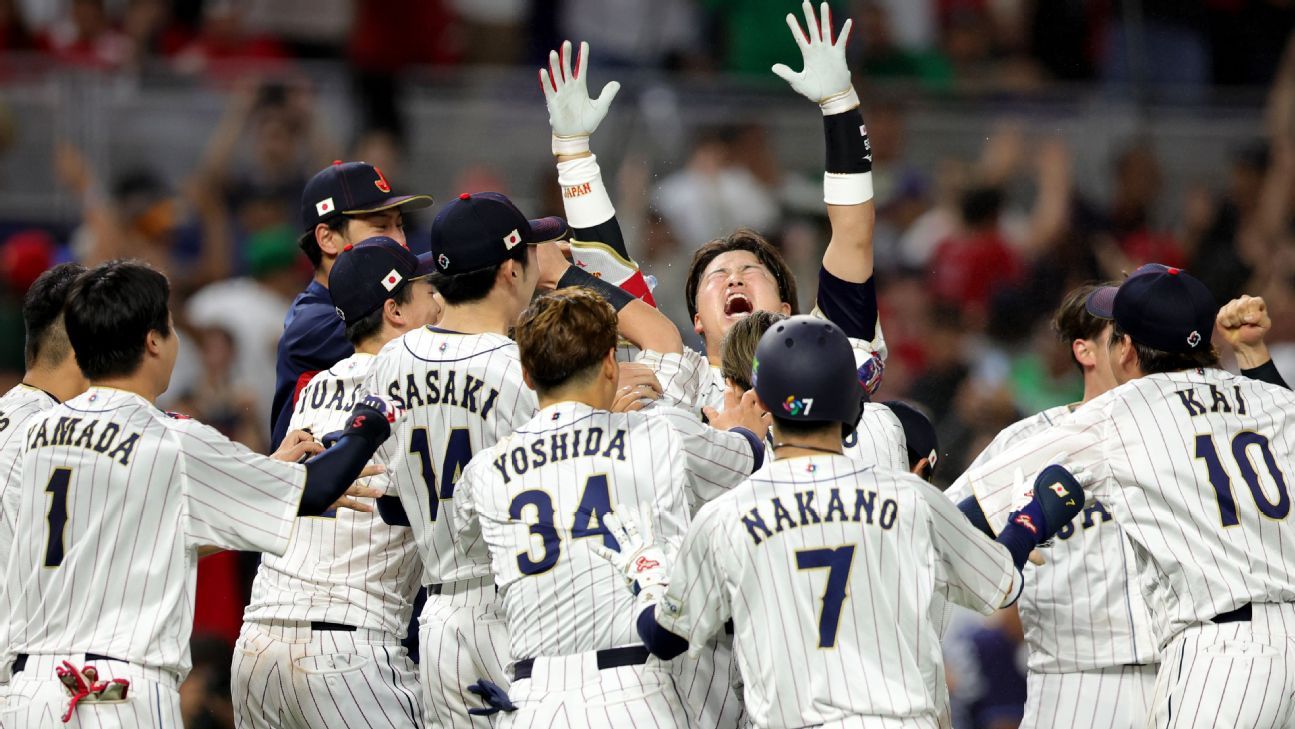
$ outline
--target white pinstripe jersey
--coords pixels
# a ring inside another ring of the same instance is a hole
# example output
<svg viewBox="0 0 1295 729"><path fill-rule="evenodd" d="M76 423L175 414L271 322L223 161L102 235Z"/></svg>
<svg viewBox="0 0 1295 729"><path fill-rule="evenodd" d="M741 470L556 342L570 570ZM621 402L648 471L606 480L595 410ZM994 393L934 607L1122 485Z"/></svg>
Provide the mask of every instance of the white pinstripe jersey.
<svg viewBox="0 0 1295 729"><path fill-rule="evenodd" d="M287 552L281 557L265 556L260 564L244 619L251 621L289 620L331 622L403 635L407 628L422 569L411 528L386 524L377 514L344 509L318 517L301 517ZM315 376L300 393L289 424L289 430L307 428L320 440L327 434L344 429L359 390L373 363L374 355L357 353ZM369 485L382 489L386 478L376 475Z"/></svg>
<svg viewBox="0 0 1295 729"><path fill-rule="evenodd" d="M1029 651L1028 668L1037 673L1058 673L1094 670L1131 664L1153 664L1159 657L1151 619L1137 578L1133 548L1106 508L1095 500L1057 533L1053 546L1044 550L1047 564L1040 566L1028 562L1024 569L1025 584L1018 605ZM968 467L970 472L1029 437L1048 431L1072 416L1070 406L1058 406L1024 419L1003 430ZM945 494L956 504L972 494L965 475L952 485Z"/></svg>
<svg viewBox="0 0 1295 729"><path fill-rule="evenodd" d="M1035 474L1050 462L1086 470L1091 478L1085 489L1105 505L1133 544L1138 572L1161 646L1184 628L1249 603L1295 602L1295 522L1291 521L1290 485L1295 463L1295 392L1212 368L1146 376L1121 385L1084 405L1059 426L1016 445L967 475L992 528L1001 528L1008 513L1023 500Z"/></svg>
<svg viewBox="0 0 1295 729"><path fill-rule="evenodd" d="M632 597L616 569L587 548L593 539L615 548L616 542L601 524L605 514L623 505L646 505L659 538L677 545L690 519L685 485L700 480L725 491L745 479L754 466L752 447L744 436L712 429L686 434L676 429L675 423L697 420L692 414L666 407L643 413L608 413L580 403L562 402L542 409L535 418L474 458L454 495L459 517L459 538L465 541L485 540L507 617L512 657L560 656L638 643Z"/></svg>
<svg viewBox="0 0 1295 729"><path fill-rule="evenodd" d="M408 333L388 343L377 356L365 384L365 390L400 402L407 410L376 458L387 467L388 494L398 496L408 516L423 563L423 584L442 584L489 576L491 564L482 544L457 545L453 530L453 494L458 478L475 453L489 447L534 416L538 406L534 392L524 384L517 344L501 334L457 334L428 326Z"/></svg>
<svg viewBox="0 0 1295 729"><path fill-rule="evenodd" d="M869 402L865 405L854 433L843 440L843 454L862 465L903 472L909 472L906 438L902 424L890 408L882 404ZM766 449L766 464L774 461L772 449Z"/></svg>
<svg viewBox="0 0 1295 729"><path fill-rule="evenodd" d="M704 377L700 387L698 399L698 411L702 405L722 410L724 405L724 393L727 386L720 367L711 363L709 375ZM877 338L872 342L852 338L848 338L855 356L856 366L861 366L876 354L884 361L887 352L878 323ZM815 315L824 318L821 313L815 310ZM874 345L880 348L874 351Z"/></svg>
<svg viewBox="0 0 1295 729"><path fill-rule="evenodd" d="M190 668L189 641L192 626L199 545L282 554L288 545L305 481L306 467L257 454L197 421L167 415L140 396L120 390L92 387L85 393L40 415L29 427L24 444L20 502L15 522L18 530L6 580L6 591L16 596L5 624L13 651L31 654L96 653L185 675Z"/></svg>
<svg viewBox="0 0 1295 729"><path fill-rule="evenodd" d="M43 390L23 384L17 384L0 398L0 467L5 475L0 481L0 580L2 580L14 537L14 517L20 493L21 463L21 453L27 426L40 413L58 404L58 400ZM0 600L5 595L0 591Z"/></svg>
<svg viewBox="0 0 1295 729"><path fill-rule="evenodd" d="M656 609L659 623L697 648L732 618L749 716L758 727L801 727L857 716L936 716L935 688L943 683L941 646L929 613L934 590L943 589L961 604L985 614L1015 599L1020 582L1008 551L979 533L939 491L911 474L879 470L835 454L777 460L722 497L704 506L691 526L672 570L668 592Z"/></svg>

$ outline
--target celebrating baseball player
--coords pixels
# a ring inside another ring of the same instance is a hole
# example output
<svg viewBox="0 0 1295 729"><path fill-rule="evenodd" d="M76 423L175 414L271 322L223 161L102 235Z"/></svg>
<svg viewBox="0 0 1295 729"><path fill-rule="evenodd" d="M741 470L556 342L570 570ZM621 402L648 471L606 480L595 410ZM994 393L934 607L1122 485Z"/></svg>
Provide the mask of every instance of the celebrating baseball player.
<svg viewBox="0 0 1295 729"><path fill-rule="evenodd" d="M169 284L164 276L140 264L115 260L81 275L72 286L64 311L64 323L77 363L91 385L86 392L35 417L25 432L13 548L3 590L11 597L1 636L14 655L6 704L0 708L0 728L31 729L75 721L74 726L171 727L180 725L178 684L188 672L197 557L201 548L243 549L283 554L298 515L317 515L336 505L366 508L342 495L375 495L372 490L352 485L389 430L394 409L375 397L355 404L337 445L301 464L295 461L321 448L294 434L276 460L254 453L197 421L161 412L152 403L168 386L179 342L168 311Z"/></svg>
<svg viewBox="0 0 1295 729"><path fill-rule="evenodd" d="M609 413L617 385L615 309L594 293L576 287L542 296L523 313L516 331L525 381L537 392L541 408L534 418L474 458L455 489L459 539L485 541L507 618L514 675L510 695L519 710L506 716L499 726L617 726L641 723L690 726L689 714L677 694L670 668L649 659L635 632L630 597L615 569L590 551L590 545L617 546L603 522L614 510L640 505L662 539L680 541L690 517L685 483L700 479L728 488L743 480L763 459L761 411L752 403L724 415L731 432L710 429L694 434L677 431L671 420L696 421L693 414L662 407L634 413ZM705 362L696 357L690 366L701 370Z"/></svg>
<svg viewBox="0 0 1295 729"><path fill-rule="evenodd" d="M345 510L300 520L286 555L262 559L235 653L233 675L235 718L240 727L262 728L295 727L322 729L355 725L405 727L423 725L422 693L415 666L401 645L423 569L409 527L386 525L376 514ZM380 348L402 334L436 321L441 310L427 277L434 268L430 255L416 256L393 238L375 237L345 247L329 273L329 290L356 353L315 376L300 393L288 428L309 431L321 437L341 429ZM338 677L365 690L337 693Z"/></svg>
<svg viewBox="0 0 1295 729"><path fill-rule="evenodd" d="M966 478L991 527L996 530L1019 497L1018 477L1037 471L1041 463L1058 461L1088 473L1084 482L1128 538L1162 660L1150 706L1150 727L1283 726L1292 715L1290 675L1295 662L1289 648L1295 617L1295 573L1282 556L1295 548L1295 529L1289 521L1295 397L1288 389L1219 370L1217 353L1211 343L1218 308L1206 286L1183 270L1149 263L1116 287L1101 287L1087 296L1087 312L1112 322L1106 357L1116 386L1077 409L1058 424L970 470ZM1257 306L1238 306L1240 324L1219 320L1229 338L1248 338Z"/></svg>
<svg viewBox="0 0 1295 729"><path fill-rule="evenodd" d="M732 619L748 713L754 726L792 727L880 717L890 726L937 726L939 707L935 689L943 669L938 639L930 615L932 594L942 588L960 603L984 613L1014 602L1022 587L1019 570L1032 548L1072 518L1082 506L1082 491L1071 475L1059 467L1047 468L1035 484L1035 498L1013 515L997 544L984 537L933 487L911 474L864 466L841 455L841 437L857 420L864 393L858 381L852 348L839 327L816 317L798 316L776 324L761 338L753 369L755 391L763 404L793 402L792 410L773 409L775 461L733 490L704 506L691 526L671 570L661 548L612 528L620 551L611 557L647 605L638 618L639 633L652 654L667 659L703 643Z"/></svg>

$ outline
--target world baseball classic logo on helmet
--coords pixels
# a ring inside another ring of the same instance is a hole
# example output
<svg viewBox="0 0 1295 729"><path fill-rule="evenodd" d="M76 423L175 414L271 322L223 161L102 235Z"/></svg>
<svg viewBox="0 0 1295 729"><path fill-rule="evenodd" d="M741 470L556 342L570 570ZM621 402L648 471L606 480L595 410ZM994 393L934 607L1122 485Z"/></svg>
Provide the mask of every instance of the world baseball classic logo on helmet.
<svg viewBox="0 0 1295 729"><path fill-rule="evenodd" d="M809 398L799 399L794 396L790 396L783 402L783 409L791 416L809 415L814 402L814 398Z"/></svg>

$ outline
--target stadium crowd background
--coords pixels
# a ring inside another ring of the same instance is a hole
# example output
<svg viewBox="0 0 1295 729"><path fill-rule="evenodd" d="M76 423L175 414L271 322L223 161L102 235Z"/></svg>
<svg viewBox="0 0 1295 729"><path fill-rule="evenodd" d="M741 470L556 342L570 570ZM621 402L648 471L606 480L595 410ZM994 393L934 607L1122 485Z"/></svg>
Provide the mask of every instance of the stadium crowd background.
<svg viewBox="0 0 1295 729"><path fill-rule="evenodd" d="M682 279L693 249L739 226L753 227L781 246L804 282L812 281L826 239L818 176L823 161L818 120L768 69L798 57L781 18L798 3L782 0L0 0L0 388L8 389L22 374L20 297L39 272L62 259L95 263L122 255L145 259L172 277L184 349L166 402L259 450L266 447L275 345L289 301L309 280L309 266L295 246L303 182L332 159L364 159L379 166L398 189L447 199L462 191L501 189L538 214L562 214L535 70L563 38L591 42L594 89L614 78L625 84L596 146L632 252L659 282L662 307L689 333ZM876 251L882 322L890 351L881 395L916 400L933 414L943 444L936 482L951 479L1001 428L1023 415L1080 398L1082 386L1069 354L1049 333L1047 317L1063 292L1082 281L1114 278L1148 260L1184 266L1211 285L1220 303L1242 292L1266 297L1274 322L1269 344L1285 378L1295 382L1295 57L1285 51L1295 22L1295 0L837 0L833 12L856 19L852 62L874 151L878 212ZM200 568L195 670L184 691L187 727L232 727L227 672L255 559L220 554ZM1025 695L1021 627L1012 611L963 627L948 647L950 679L965 729L1015 727ZM425 249L431 213L408 220L411 246Z"/></svg>

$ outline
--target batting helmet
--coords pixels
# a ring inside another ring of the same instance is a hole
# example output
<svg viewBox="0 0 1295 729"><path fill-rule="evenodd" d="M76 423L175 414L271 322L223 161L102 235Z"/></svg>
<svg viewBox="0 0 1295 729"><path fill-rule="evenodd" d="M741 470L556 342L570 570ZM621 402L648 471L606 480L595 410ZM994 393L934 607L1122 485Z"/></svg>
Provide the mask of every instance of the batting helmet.
<svg viewBox="0 0 1295 729"><path fill-rule="evenodd" d="M753 362L752 377L754 390L776 418L806 422L837 422L843 425L843 436L853 432L861 415L866 394L858 379L853 351L845 334L830 321L802 314L776 323L760 339Z"/></svg>

